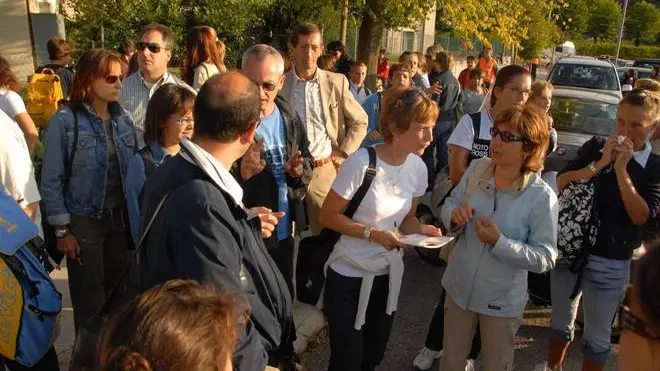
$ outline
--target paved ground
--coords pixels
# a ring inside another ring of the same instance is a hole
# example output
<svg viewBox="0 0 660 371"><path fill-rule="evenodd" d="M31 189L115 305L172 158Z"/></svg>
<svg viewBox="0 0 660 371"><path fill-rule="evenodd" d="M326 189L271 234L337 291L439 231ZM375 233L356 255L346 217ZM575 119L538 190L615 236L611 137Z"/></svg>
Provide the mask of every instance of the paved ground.
<svg viewBox="0 0 660 371"><path fill-rule="evenodd" d="M394 323L393 332L391 336L385 358L378 371L412 370L412 360L423 345L429 323L441 292L440 279L442 272L440 268L431 266L421 261L415 252L408 252L404 258L406 268L403 287ZM516 371L529 371L538 363L542 362L546 356L547 334L550 312L550 308L529 308L525 313L525 321L517 336ZM326 369L329 356L329 349L325 332L313 341L302 358L309 371L321 371ZM576 342L571 348L568 359L564 367L564 371L580 371L580 353L579 346ZM616 371L616 356L607 364L606 371ZM431 369L437 371L437 363Z"/></svg>

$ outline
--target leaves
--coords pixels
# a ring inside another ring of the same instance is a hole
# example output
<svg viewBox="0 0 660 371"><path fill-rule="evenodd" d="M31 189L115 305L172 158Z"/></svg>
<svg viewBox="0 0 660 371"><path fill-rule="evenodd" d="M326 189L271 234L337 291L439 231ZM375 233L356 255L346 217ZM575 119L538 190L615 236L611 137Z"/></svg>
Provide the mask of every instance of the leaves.
<svg viewBox="0 0 660 371"><path fill-rule="evenodd" d="M642 42L652 44L655 38L655 34L660 27L660 10L655 6L645 1L637 2L629 8L626 19L625 30L627 38L635 40L635 45L637 46Z"/></svg>
<svg viewBox="0 0 660 371"><path fill-rule="evenodd" d="M595 39L607 40L615 38L621 17L621 9L619 3L615 0L590 0L589 6L591 15L587 24L587 32Z"/></svg>

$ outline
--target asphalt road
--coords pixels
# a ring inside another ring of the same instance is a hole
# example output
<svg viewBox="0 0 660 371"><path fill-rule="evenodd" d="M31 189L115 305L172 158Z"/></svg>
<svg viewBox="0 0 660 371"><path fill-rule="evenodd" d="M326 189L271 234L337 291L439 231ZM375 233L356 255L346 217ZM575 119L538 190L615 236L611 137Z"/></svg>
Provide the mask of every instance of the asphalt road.
<svg viewBox="0 0 660 371"><path fill-rule="evenodd" d="M423 262L414 251L408 251L404 258L406 268L402 290L392 332L384 360L377 370L384 371L413 370L412 361L423 345L426 335L427 327L441 293L441 284L442 268L435 267ZM544 361L546 354L550 309L530 306L525 313L525 321L517 336L515 370L529 371L537 364ZM303 356L303 362L309 371L319 371L326 370L329 357L329 348L325 330L309 347ZM564 366L563 371L580 371L580 344L579 339L571 347L568 358ZM605 371L616 371L616 353L606 366ZM439 370L437 361L430 370Z"/></svg>

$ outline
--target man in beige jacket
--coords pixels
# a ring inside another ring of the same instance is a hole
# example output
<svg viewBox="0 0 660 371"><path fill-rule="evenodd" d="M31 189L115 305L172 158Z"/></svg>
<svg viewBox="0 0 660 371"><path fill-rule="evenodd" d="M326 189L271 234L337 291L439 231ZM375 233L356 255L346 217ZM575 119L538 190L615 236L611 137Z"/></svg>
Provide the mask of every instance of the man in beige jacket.
<svg viewBox="0 0 660 371"><path fill-rule="evenodd" d="M308 187L308 194L306 204L309 222L314 235L320 233L319 212L335 178L340 165L347 157L359 148L366 134L368 116L349 90L349 82L344 75L317 69L317 59L323 52L324 46L320 29L312 23L302 23L295 27L291 40L294 62L294 68L286 74L286 79L280 95L291 103L305 125L310 145L310 152L314 159L313 177Z"/></svg>

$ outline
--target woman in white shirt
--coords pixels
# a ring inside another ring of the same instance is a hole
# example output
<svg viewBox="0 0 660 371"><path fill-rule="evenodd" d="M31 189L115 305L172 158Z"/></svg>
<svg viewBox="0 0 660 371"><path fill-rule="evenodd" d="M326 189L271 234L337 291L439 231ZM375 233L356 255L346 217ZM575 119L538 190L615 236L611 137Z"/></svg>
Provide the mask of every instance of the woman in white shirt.
<svg viewBox="0 0 660 371"><path fill-rule="evenodd" d="M25 104L20 96L17 92L20 91L19 84L9 65L8 61L0 55L0 109L16 122L24 134L30 154L34 154L34 149L38 140L38 131L33 121L27 112Z"/></svg>
<svg viewBox="0 0 660 371"><path fill-rule="evenodd" d="M199 26L194 28L188 33L187 40L187 59L188 63L186 71L185 81L197 91L198 91L205 82L211 77L219 73L224 67L218 48L216 31L212 27L206 26Z"/></svg>
<svg viewBox="0 0 660 371"><path fill-rule="evenodd" d="M322 225L342 234L327 263L327 272L323 300L328 321L331 350L329 371L356 371L373 370L381 362L389 337L403 274L403 265L400 240L404 234L442 235L438 228L420 223L415 216L418 198L424 194L427 186L427 168L419 156L432 143L432 132L438 113L437 104L416 88L392 92L383 102L379 130L385 142L375 147L377 157L376 166L377 174L352 219L343 215L343 211L359 187L369 164L368 150L363 148L351 155L343 164L321 210L320 217Z"/></svg>

